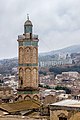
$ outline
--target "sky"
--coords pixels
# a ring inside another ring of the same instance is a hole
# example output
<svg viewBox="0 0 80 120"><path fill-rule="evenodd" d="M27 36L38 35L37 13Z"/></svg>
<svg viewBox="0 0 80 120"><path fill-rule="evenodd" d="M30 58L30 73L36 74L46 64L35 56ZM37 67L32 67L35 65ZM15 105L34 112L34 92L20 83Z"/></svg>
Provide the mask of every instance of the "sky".
<svg viewBox="0 0 80 120"><path fill-rule="evenodd" d="M32 22L33 26L33 32L34 34L38 34L39 38L39 53L42 52L46 52L63 48L77 44L80 44L80 0L0 0L0 59L7 58L15 57L18 56L18 44L17 40L18 36L19 35L23 34L24 27L24 23L27 19L27 14L29 14L29 17Z"/></svg>

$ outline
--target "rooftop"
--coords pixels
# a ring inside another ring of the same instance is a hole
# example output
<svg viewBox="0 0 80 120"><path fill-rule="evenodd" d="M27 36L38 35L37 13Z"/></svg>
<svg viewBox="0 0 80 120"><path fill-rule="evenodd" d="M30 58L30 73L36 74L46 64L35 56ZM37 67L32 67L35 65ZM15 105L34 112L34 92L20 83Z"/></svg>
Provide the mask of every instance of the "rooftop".
<svg viewBox="0 0 80 120"><path fill-rule="evenodd" d="M61 106L74 107L80 107L80 100L66 99L68 100L65 100L51 104L51 106Z"/></svg>
<svg viewBox="0 0 80 120"><path fill-rule="evenodd" d="M21 101L13 103L5 103L0 105L0 109L1 109L10 113L16 112L19 111L23 111L27 110L38 109L40 106L40 102L39 102L35 100L27 100L25 101Z"/></svg>

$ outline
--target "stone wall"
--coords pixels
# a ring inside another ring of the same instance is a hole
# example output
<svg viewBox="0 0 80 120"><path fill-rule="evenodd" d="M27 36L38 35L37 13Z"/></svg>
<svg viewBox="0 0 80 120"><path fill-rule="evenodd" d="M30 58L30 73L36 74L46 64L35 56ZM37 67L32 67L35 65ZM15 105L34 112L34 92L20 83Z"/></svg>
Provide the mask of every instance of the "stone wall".
<svg viewBox="0 0 80 120"><path fill-rule="evenodd" d="M59 120L59 117L66 118L68 119L66 120L80 120L80 112L76 111L72 111L62 110L53 110L55 111L50 110L50 120Z"/></svg>

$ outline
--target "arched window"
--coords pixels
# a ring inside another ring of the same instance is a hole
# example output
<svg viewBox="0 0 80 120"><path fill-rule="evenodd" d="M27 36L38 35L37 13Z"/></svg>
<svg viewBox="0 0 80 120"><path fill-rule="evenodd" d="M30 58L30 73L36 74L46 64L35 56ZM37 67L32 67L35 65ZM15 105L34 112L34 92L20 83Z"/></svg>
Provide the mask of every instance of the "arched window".
<svg viewBox="0 0 80 120"><path fill-rule="evenodd" d="M21 48L23 47L19 48L19 63L22 64L23 62L23 48Z"/></svg>
<svg viewBox="0 0 80 120"><path fill-rule="evenodd" d="M35 67L33 70L33 81L32 82L34 87L37 87L38 85L38 76L37 69Z"/></svg>
<svg viewBox="0 0 80 120"><path fill-rule="evenodd" d="M67 120L67 116L63 113L60 113L62 114L58 115L59 119L60 120Z"/></svg>
<svg viewBox="0 0 80 120"><path fill-rule="evenodd" d="M31 83L31 69L27 68L26 71L25 78L25 82L26 86L30 87Z"/></svg>
<svg viewBox="0 0 80 120"><path fill-rule="evenodd" d="M24 52L25 56L24 54L25 58L25 63L30 63L31 61L31 49L28 47L26 47Z"/></svg>
<svg viewBox="0 0 80 120"><path fill-rule="evenodd" d="M33 48L33 63L37 63L37 49L35 48Z"/></svg>

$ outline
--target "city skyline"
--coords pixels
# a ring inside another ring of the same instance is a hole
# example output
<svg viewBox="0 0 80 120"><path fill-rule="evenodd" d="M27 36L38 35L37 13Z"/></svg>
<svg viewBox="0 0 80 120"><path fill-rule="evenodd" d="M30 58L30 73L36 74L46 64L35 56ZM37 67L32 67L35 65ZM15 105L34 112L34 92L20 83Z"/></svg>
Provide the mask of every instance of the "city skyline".
<svg viewBox="0 0 80 120"><path fill-rule="evenodd" d="M42 0L39 1L35 0L34 1L30 0L25 0L21 1L17 0L7 0L6 4L4 0L1 0L0 11L0 18L1 16L0 22L0 26L1 30L0 35L0 59L5 58L15 57L17 56L18 46L16 40L18 35L22 33L23 33L23 24L27 18L27 13L29 14L30 18L30 19L33 23L34 28L33 33L35 33L39 35L39 40L40 38L39 45L39 52L46 52L58 49L65 48L65 47L77 44L80 44L80 22L79 23L80 19L79 13L80 15L80 9L79 5L80 1L78 0L58 0L60 1L52 0L50 1L46 0L42 1Z"/></svg>

